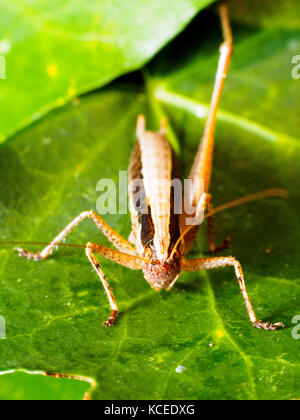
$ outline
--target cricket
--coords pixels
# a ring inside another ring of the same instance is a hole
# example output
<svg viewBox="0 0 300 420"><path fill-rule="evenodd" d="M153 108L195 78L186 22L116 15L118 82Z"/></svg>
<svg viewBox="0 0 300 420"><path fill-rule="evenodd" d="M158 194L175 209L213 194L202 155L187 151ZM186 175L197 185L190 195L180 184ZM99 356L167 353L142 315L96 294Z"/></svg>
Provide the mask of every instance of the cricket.
<svg viewBox="0 0 300 420"><path fill-rule="evenodd" d="M223 267L232 267L237 278L251 323L256 329L273 330L284 327L283 322L273 323L262 322L257 318L247 291L242 266L235 257L222 257L214 255L206 258L188 259L187 257L193 246L200 228L199 224L189 224L186 219L192 216L184 211L180 214L175 213L171 184L173 179L181 178L180 167L177 157L167 138L167 120L162 118L159 132L147 131L145 116L138 116L136 129L137 141L132 153L129 166L129 180L139 179L143 184L145 199L143 205L135 199L133 192L129 189L129 204L131 216L132 231L128 240L119 235L95 211L84 211L77 217L49 244L38 254L16 247L20 257L36 261L46 260L52 253L83 220L90 219L115 248L110 248L90 242L84 247L87 257L97 274L105 290L110 306L110 314L104 323L105 327L112 327L117 319L119 310L116 299L107 279L96 257L97 254L131 270L141 270L146 281L157 291L164 289L171 291L182 272L191 272L215 269ZM212 173L216 122L218 110L233 51L233 38L227 4L222 2L219 7L221 26L224 40L220 48L220 57L208 116L202 138L188 177L194 187L184 197L189 207L195 209L192 217L196 219L203 213L208 224L209 250L213 255L230 246L230 239L225 240L222 244L216 246L214 230L214 211L212 197L209 193ZM284 196L282 190L272 190L238 200L223 207L227 208L268 196ZM140 210L143 206L147 208L146 214ZM161 189L161 180L165 180ZM199 179L204 184L202 189Z"/></svg>

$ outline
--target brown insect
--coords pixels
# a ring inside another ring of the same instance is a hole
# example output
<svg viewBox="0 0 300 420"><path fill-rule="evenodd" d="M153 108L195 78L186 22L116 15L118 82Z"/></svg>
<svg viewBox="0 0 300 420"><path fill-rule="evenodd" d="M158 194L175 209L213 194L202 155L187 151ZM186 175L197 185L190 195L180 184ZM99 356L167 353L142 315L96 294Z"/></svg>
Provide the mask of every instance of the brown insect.
<svg viewBox="0 0 300 420"><path fill-rule="evenodd" d="M158 291L162 289L171 290L182 271L197 271L230 266L234 268L246 305L251 322L257 329L274 330L285 325L281 323L272 324L262 322L256 317L246 289L243 271L240 263L234 257L216 257L187 260L186 256L193 246L199 228L198 224L187 224L187 216L197 218L202 212L206 212L209 231L209 249L213 254L231 245L228 240L219 246L215 245L212 198L209 192L212 170L215 128L218 109L233 50L232 34L227 6L223 2L220 6L220 14L224 40L220 50L220 57L210 109L203 137L190 172L189 178L195 186L182 198L194 211L192 215L184 212L178 215L175 211L171 186L172 180L180 178L180 171L176 156L167 139L166 121L162 120L160 131L156 133L147 131L145 117L139 116L137 124L137 135L138 141L132 153L129 169L129 180L141 180L144 192L144 201L141 207L141 199L137 200L130 188L130 206L132 226L132 232L128 241L108 226L102 218L93 211L83 212L74 220L40 253L34 253L18 248L19 256L38 261L47 259L53 251L80 222L87 218L91 219L99 229L113 244L116 250L92 243L86 245L86 255L100 278L109 300L111 312L104 326L113 326L118 314L118 308L115 297L103 272L95 256L97 254L133 270L142 270L145 278L152 288ZM227 205L227 207L268 195L268 193L263 193ZM269 191L269 195L283 195L282 191ZM201 186L200 179L204 181L204 192ZM146 208L147 212L142 212L140 208Z"/></svg>

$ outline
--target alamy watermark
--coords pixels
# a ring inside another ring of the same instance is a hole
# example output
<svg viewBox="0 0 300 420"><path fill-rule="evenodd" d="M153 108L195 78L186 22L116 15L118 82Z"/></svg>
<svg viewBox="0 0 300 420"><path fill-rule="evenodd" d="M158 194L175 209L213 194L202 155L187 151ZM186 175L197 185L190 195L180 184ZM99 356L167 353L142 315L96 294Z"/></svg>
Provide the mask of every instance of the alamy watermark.
<svg viewBox="0 0 300 420"><path fill-rule="evenodd" d="M292 324L298 324L293 328L292 332L292 335L293 339L298 340L300 339L300 315L296 315L292 320Z"/></svg>
<svg viewBox="0 0 300 420"><path fill-rule="evenodd" d="M2 316L0 316L0 340L5 340L6 338L6 319Z"/></svg>
<svg viewBox="0 0 300 420"><path fill-rule="evenodd" d="M2 55L0 55L0 79L6 79L6 60L4 56Z"/></svg>
<svg viewBox="0 0 300 420"><path fill-rule="evenodd" d="M187 179L183 181L180 179L173 179L173 180L161 178L157 179L152 178L146 181L142 179L135 179L128 181L128 171L119 171L119 182L118 186L112 179L101 179L97 184L96 190L101 193L96 204L97 212L102 215L109 214L128 214L129 210L128 203L129 205L128 195L129 195L137 213L143 215L147 214L153 211L149 204L148 200L150 191L154 191L157 198L171 205L174 214L179 215L185 214L186 218L185 221L186 225L199 225L204 221L205 203L200 200L199 204L193 205L193 201L192 197L198 196L200 199L204 194L204 181Z"/></svg>
<svg viewBox="0 0 300 420"><path fill-rule="evenodd" d="M295 80L299 80L300 78L300 55L295 55L292 59L292 64L294 64L295 65L292 70L292 78Z"/></svg>

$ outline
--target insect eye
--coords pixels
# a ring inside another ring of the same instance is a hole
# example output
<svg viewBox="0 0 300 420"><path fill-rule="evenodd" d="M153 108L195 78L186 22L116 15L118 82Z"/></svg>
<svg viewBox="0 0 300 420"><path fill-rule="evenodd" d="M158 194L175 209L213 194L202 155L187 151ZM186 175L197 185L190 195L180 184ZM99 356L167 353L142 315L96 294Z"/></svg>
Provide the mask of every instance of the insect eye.
<svg viewBox="0 0 300 420"><path fill-rule="evenodd" d="M152 258L153 254L152 249L149 247L147 247L145 251L144 256L145 258L150 260Z"/></svg>
<svg viewBox="0 0 300 420"><path fill-rule="evenodd" d="M178 249L177 249L175 250L174 251L173 258L176 259L178 259L181 255Z"/></svg>

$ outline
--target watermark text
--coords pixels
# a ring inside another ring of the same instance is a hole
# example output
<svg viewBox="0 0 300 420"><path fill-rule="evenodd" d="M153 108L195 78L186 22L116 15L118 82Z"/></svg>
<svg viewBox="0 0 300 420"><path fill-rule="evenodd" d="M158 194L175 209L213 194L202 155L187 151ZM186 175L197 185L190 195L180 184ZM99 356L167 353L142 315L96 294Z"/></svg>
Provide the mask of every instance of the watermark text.
<svg viewBox="0 0 300 420"><path fill-rule="evenodd" d="M4 56L2 55L0 55L0 79L6 79L6 61Z"/></svg>
<svg viewBox="0 0 300 420"><path fill-rule="evenodd" d="M292 78L295 80L299 80L300 78L300 55L297 55L292 58L292 64L294 64L295 65L292 70Z"/></svg>
<svg viewBox="0 0 300 420"><path fill-rule="evenodd" d="M139 179L133 179L128 182L128 175L127 171L120 171L118 184L111 179L101 179L97 184L96 191L101 193L96 203L97 212L102 215L109 214L128 214L130 208L134 207L134 211L140 215L146 215L153 211L150 205L149 200L150 195L155 195L155 199L162 205L170 204L172 213L176 215L186 215L185 221L186 225L200 225L204 220L204 215L206 204L204 190L204 180L197 180L187 179L183 181L176 178L171 180L162 178L149 180Z"/></svg>
<svg viewBox="0 0 300 420"><path fill-rule="evenodd" d="M5 340L6 338L6 321L4 317L2 316L0 316L0 340Z"/></svg>
<svg viewBox="0 0 300 420"><path fill-rule="evenodd" d="M292 320L292 324L298 324L293 328L292 332L292 335L293 339L298 340L300 339L300 315L296 315Z"/></svg>

